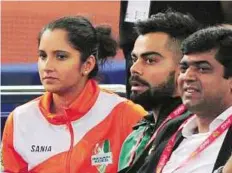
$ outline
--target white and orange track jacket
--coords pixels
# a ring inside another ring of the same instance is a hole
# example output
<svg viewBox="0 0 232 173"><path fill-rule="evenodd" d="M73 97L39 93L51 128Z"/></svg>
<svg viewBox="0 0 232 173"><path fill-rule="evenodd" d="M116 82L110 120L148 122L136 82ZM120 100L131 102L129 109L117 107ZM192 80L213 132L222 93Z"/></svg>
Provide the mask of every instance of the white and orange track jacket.
<svg viewBox="0 0 232 173"><path fill-rule="evenodd" d="M123 141L132 130L132 126L146 114L146 111L141 107L124 98L120 97L113 93L107 92L100 89L94 80L89 80L83 91L73 103L65 111L65 115L55 115L50 112L50 107L52 100L52 93L46 93L42 96L36 99L16 108L9 116L5 126L2 142L2 169L4 172L17 173L22 173L26 172L35 173L116 173L117 169L119 154Z"/></svg>

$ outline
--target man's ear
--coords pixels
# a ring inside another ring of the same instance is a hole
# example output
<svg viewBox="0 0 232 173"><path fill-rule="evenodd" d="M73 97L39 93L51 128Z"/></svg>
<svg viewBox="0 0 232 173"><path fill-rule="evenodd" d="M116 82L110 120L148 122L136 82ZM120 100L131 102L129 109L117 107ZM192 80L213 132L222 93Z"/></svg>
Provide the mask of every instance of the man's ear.
<svg viewBox="0 0 232 173"><path fill-rule="evenodd" d="M94 68L97 62L96 63L96 59L95 56L92 55L91 54L83 64L82 67L82 72L83 76L88 76L89 74Z"/></svg>
<svg viewBox="0 0 232 173"><path fill-rule="evenodd" d="M228 79L230 87L230 90L232 94L232 77L231 75Z"/></svg>
<svg viewBox="0 0 232 173"><path fill-rule="evenodd" d="M178 78L180 74L180 70L178 66L175 68L175 80L174 78L175 82L174 80L175 84L175 90L174 93L175 91L174 96L179 96L178 83Z"/></svg>

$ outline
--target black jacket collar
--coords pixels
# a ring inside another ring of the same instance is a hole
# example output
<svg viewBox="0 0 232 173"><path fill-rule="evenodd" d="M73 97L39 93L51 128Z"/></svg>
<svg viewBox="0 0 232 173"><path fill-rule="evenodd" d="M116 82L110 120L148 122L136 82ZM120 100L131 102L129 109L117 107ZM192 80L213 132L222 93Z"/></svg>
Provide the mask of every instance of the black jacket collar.
<svg viewBox="0 0 232 173"><path fill-rule="evenodd" d="M140 127L141 126L146 126L148 125L154 128L156 127L154 126L159 126L164 120L176 107L182 103L180 96L175 98L170 98L166 100L165 105L164 103L161 107L160 113L157 120L157 123L155 123L154 117L152 112L150 112L140 121L133 127L134 130Z"/></svg>

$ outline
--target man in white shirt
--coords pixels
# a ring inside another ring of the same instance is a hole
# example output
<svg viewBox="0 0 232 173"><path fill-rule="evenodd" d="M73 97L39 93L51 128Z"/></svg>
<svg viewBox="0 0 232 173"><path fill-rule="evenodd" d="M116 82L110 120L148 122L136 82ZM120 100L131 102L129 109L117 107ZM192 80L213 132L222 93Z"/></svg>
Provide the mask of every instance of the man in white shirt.
<svg viewBox="0 0 232 173"><path fill-rule="evenodd" d="M180 74L178 80L179 89L183 102L191 112L195 113L195 115L189 119L181 126L176 134L181 133L183 138L179 145L175 146L177 139L175 135L171 138L162 154L161 155L156 167L156 173L210 173L226 163L231 154L232 148L231 144L232 140L231 123L232 125L232 30L221 27L212 27L201 30L188 37L182 44L182 51L184 55L180 63Z"/></svg>

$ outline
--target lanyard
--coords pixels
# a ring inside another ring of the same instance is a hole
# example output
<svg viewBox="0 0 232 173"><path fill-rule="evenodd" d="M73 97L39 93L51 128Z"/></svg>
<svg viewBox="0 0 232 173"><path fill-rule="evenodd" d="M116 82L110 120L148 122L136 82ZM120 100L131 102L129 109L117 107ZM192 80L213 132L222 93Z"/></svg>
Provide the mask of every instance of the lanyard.
<svg viewBox="0 0 232 173"><path fill-rule="evenodd" d="M181 168L188 162L199 154L211 144L226 130L231 126L232 122L232 114L224 121L212 132L210 136L201 143L197 148L197 149L192 152L189 157L180 164L174 171L175 171ZM188 118L180 127L176 133L172 136L162 154L158 163L157 168L157 172L155 173L161 173L164 167L168 161L171 154L173 150L173 148L175 144L177 134L182 130L184 125L190 120Z"/></svg>
<svg viewBox="0 0 232 173"><path fill-rule="evenodd" d="M147 148L150 144L156 137L157 135L160 131L165 125L168 121L175 118L180 116L183 112L185 112L187 108L186 109L185 105L182 104L178 106L175 110L171 112L168 116L162 123L155 132L152 136L148 143L147 143L145 148Z"/></svg>
<svg viewBox="0 0 232 173"><path fill-rule="evenodd" d="M155 138L160 131L170 119L173 119L179 116L184 112L185 112L187 108L186 109L185 105L182 104L178 106L175 110L171 112L168 116L162 123L154 133L147 144L146 145L145 147L146 149ZM137 141L135 146L132 148L129 161L129 165L131 165L133 161L135 155L136 149L137 148L145 133L142 133Z"/></svg>

